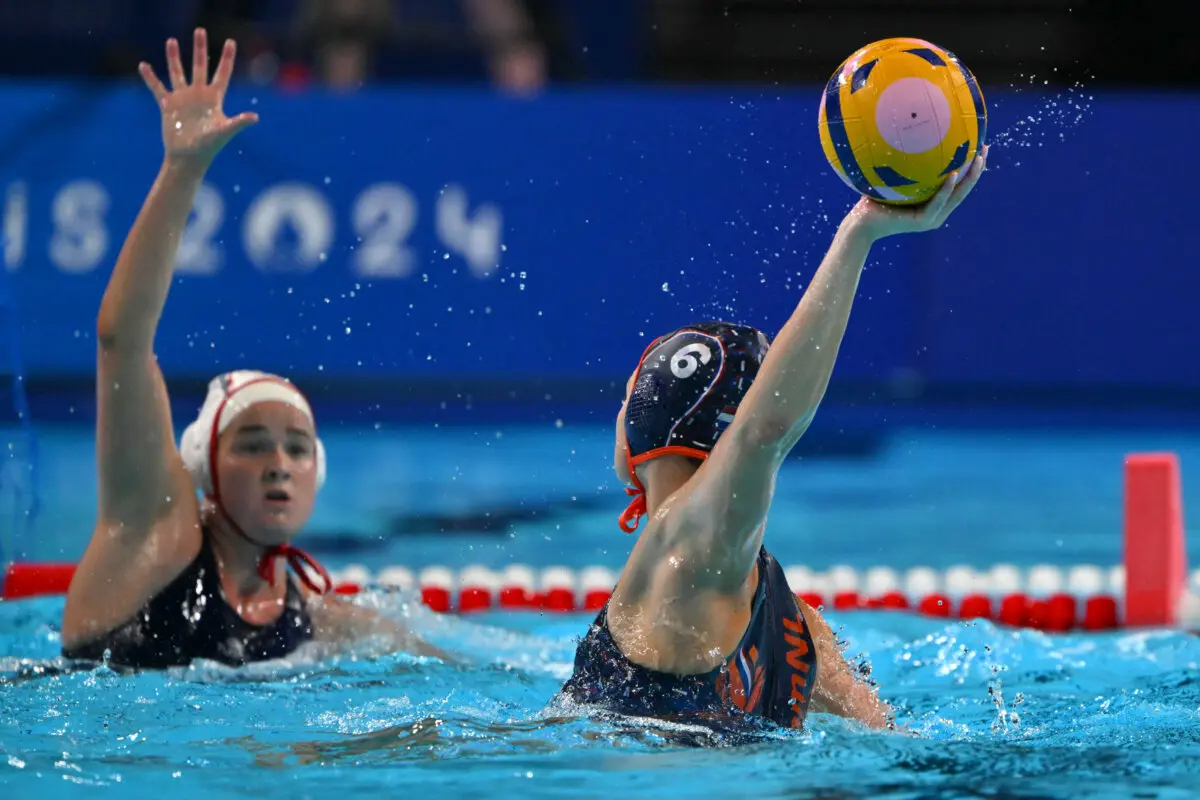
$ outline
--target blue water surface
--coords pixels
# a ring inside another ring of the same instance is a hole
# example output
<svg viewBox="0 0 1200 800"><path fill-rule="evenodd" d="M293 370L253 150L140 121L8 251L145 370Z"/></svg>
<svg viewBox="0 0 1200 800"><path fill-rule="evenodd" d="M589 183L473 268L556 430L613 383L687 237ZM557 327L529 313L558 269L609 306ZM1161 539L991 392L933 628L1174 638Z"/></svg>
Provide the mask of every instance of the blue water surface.
<svg viewBox="0 0 1200 800"><path fill-rule="evenodd" d="M1058 635L876 611L827 613L855 659L867 663L906 733L870 733L838 718L814 714L804 732L775 731L752 745L680 746L677 730L643 721L596 721L550 701L566 676L587 616L515 612L461 617L433 615L403 593L377 590L357 598L409 623L465 660L460 666L362 648L335 656L305 650L287 661L234 670L207 663L165 673L120 676L105 669L59 673L59 597L0 604L0 796L47 798L81 793L175 798L348 796L442 792L455 797L1024 797L1193 797L1200 791L1200 640L1174 630ZM1121 463L1126 451L1170 449L1180 454L1189 524L1200 496L1191 466L1200 462L1200 437L1172 431L901 431L869 458L790 460L780 478L767 541L784 564L873 566L1120 563ZM633 541L614 524L624 498L610 475L611 428L548 425L484 430L367 428L329 431L330 479L305 540L329 566L564 564L618 567ZM91 431L65 427L41 433L44 508L33 533L15 544L25 559L78 558L96 513Z"/></svg>

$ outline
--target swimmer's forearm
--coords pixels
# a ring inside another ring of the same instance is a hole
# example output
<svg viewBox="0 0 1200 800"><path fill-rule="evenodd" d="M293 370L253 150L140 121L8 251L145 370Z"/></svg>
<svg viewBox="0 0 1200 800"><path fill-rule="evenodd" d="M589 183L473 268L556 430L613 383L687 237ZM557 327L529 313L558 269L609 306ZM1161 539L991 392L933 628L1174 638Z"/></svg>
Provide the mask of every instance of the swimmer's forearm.
<svg viewBox="0 0 1200 800"><path fill-rule="evenodd" d="M873 688L860 682L856 688L859 696L852 701L849 711L849 715L869 727L878 730L894 728L895 712L888 703L880 699Z"/></svg>
<svg viewBox="0 0 1200 800"><path fill-rule="evenodd" d="M784 453L792 447L808 426L825 394L848 322L859 280L874 239L850 215L840 226L827 253L795 311L775 339L762 367L737 416L742 425L755 432L755 439L779 445Z"/></svg>
<svg viewBox="0 0 1200 800"><path fill-rule="evenodd" d="M385 640L390 650L403 651L416 655L436 658L455 665L460 661L447 652L428 642L403 625L391 619L374 609L358 606L335 597L319 597L310 606L310 612L316 627L316 636L318 640L345 645L372 638Z"/></svg>
<svg viewBox="0 0 1200 800"><path fill-rule="evenodd" d="M895 712L889 704L879 696L877 688L870 683L854 675L852 670L840 655L835 656L827 650L821 668L834 673L829 679L819 678L814 698L821 701L820 705L828 712L860 722L870 728L880 730L894 727Z"/></svg>
<svg viewBox="0 0 1200 800"><path fill-rule="evenodd" d="M150 350L172 280L174 264L183 231L205 172L204 166L168 159L164 162L122 247L103 299L97 322L98 335L102 346Z"/></svg>
<svg viewBox="0 0 1200 800"><path fill-rule="evenodd" d="M763 522L774 491L774 482L778 467L809 425L824 395L848 319L861 272L874 239L848 220L841 227L799 304L771 346L755 380L704 469L704 490L685 506L691 513L676 516L675 530L687 531L686 545L703 554L699 560L709 567L708 580L731 580L739 588L755 562L763 534Z"/></svg>

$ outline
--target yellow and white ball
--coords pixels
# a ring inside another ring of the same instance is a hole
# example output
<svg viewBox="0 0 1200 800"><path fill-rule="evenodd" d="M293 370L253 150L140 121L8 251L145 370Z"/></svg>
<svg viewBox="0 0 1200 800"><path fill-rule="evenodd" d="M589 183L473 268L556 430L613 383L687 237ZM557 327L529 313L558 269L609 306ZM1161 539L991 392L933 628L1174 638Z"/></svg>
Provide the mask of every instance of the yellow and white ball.
<svg viewBox="0 0 1200 800"><path fill-rule="evenodd" d="M819 134L824 153L842 180L861 194L886 204L913 205L925 202L937 192L950 172L960 170L960 179L986 141L987 113L983 95L974 76L952 53L929 42L913 38L893 38L875 42L855 52L836 70L823 93L819 113Z"/></svg>

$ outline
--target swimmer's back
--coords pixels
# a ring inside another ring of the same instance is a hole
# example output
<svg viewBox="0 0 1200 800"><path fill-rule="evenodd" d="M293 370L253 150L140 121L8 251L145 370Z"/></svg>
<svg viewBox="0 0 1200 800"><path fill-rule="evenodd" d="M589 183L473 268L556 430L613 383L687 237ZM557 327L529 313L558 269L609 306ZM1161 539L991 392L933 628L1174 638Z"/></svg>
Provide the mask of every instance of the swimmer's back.
<svg viewBox="0 0 1200 800"><path fill-rule="evenodd" d="M636 665L621 651L608 628L607 606L602 610L577 648L574 671L559 695L577 703L620 714L660 718L759 716L786 727L802 728L818 673L816 652L806 619L787 583L782 569L764 547L758 557L759 578L746 631L731 657L715 669L702 674L678 675Z"/></svg>

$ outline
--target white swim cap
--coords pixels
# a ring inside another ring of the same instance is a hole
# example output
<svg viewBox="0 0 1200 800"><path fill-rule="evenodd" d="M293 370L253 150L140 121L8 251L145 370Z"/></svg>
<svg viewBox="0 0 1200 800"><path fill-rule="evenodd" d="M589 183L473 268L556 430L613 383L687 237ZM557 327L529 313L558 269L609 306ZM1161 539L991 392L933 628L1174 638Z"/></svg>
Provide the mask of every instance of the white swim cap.
<svg viewBox="0 0 1200 800"><path fill-rule="evenodd" d="M217 440L236 416L257 403L275 401L285 403L303 412L315 426L315 419L307 399L291 382L279 376L252 370L240 370L221 375L210 382L208 392L197 419L186 428L181 438L180 451L184 465L198 488L208 497L215 495L212 479ZM326 474L326 458L322 441L316 438L316 485L318 489L323 485Z"/></svg>

